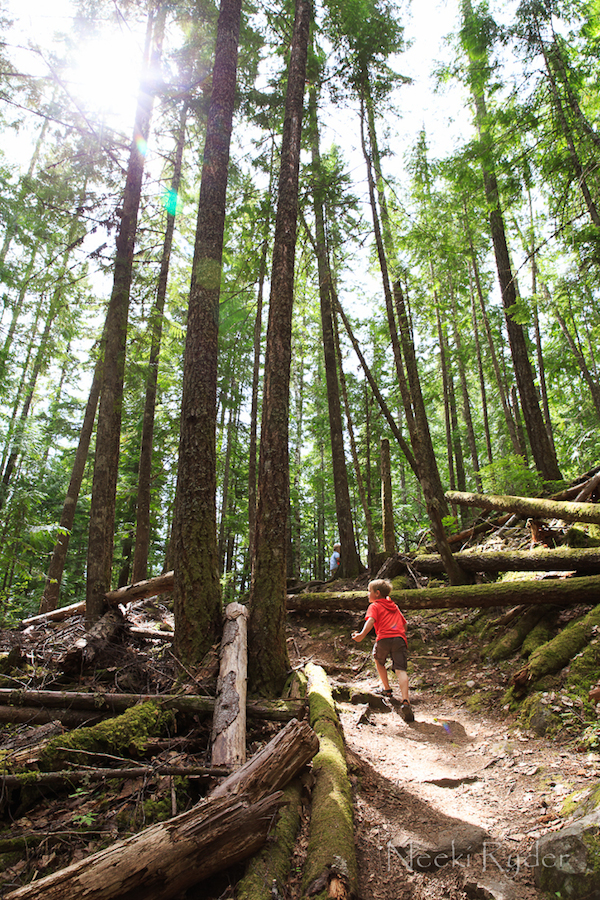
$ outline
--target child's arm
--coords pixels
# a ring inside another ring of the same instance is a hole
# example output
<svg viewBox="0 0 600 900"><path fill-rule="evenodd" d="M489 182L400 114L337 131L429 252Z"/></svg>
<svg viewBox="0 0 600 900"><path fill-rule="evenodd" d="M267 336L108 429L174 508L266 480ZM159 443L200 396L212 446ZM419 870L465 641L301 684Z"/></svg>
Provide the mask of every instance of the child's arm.
<svg viewBox="0 0 600 900"><path fill-rule="evenodd" d="M352 632L351 638L360 643L364 638L374 626L374 618L369 617L364 624L363 628L360 632L356 631Z"/></svg>

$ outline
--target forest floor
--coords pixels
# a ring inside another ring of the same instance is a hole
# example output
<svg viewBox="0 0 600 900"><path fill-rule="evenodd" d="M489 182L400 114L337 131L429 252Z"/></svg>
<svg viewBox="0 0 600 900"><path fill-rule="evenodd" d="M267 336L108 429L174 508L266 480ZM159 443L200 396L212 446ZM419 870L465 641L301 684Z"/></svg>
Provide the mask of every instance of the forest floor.
<svg viewBox="0 0 600 900"><path fill-rule="evenodd" d="M600 777L600 755L581 750L572 732L549 740L521 730L501 702L508 683L507 667L483 663L477 643L456 642L440 637L443 626L465 613L441 611L409 616L409 635L418 636L419 654L411 660L411 700L416 721L408 725L397 712L397 704L377 708L370 692L379 684L371 661L352 678L343 670L361 665L369 648L351 646L350 633L359 623L361 617L337 615L337 622L309 621L292 626L297 663L309 658L329 671L335 695L335 682L352 692L354 703L338 701L354 795L355 833L361 900L530 900L544 896L534 887L532 867L539 837L565 825L563 802L577 793L586 794ZM356 700L371 699L368 711Z"/></svg>
<svg viewBox="0 0 600 900"><path fill-rule="evenodd" d="M363 620L362 614L341 613L325 616L289 613L288 646L294 669L312 661L327 671L344 729L354 806L360 900L530 900L542 896L534 886L531 864L539 837L564 825L564 800L594 787L600 775L600 755L580 749L576 728L548 740L522 730L502 701L515 660L493 665L481 658L480 638L472 632L448 639L444 632L449 624L470 620L474 612L444 610L409 614L410 692L416 721L406 724L396 707L372 695L378 679L369 653L370 641L357 645L349 635ZM123 781L107 803L105 784L87 785L64 792L51 790L0 805L0 897L31 880L77 860L151 822L154 814L181 811L203 794L201 782L187 795L173 790L173 778L154 776ZM81 679L77 689L163 693L176 689L197 693L214 691L216 668L209 666L200 689L198 672L188 685L166 642L136 641L129 644L100 672ZM28 664L21 674L11 673L11 687L57 687L56 660L84 629L81 617L57 625L0 634L0 653L19 645ZM208 760L209 723L191 722L189 733L176 735L155 750L154 763L204 765ZM0 725L0 749L25 748L61 731L59 722L46 725ZM222 873L186 893L187 900L232 900L243 866ZM310 807L307 803L285 900L298 900ZM169 623L170 613L154 601L139 603L134 624ZM270 738L280 726L274 722L249 726L249 755ZM2 842L24 837L28 854L2 857Z"/></svg>

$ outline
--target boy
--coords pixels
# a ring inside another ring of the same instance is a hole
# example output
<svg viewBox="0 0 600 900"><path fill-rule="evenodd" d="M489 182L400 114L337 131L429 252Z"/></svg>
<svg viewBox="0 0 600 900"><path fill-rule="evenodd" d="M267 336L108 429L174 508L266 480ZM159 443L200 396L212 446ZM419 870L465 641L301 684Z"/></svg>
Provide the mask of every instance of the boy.
<svg viewBox="0 0 600 900"><path fill-rule="evenodd" d="M390 699L393 693L389 683L387 670L385 665L387 658L391 657L402 697L401 712L406 722L415 721L409 700L409 685L407 671L407 655L406 620L397 606L391 599L392 583L381 578L369 583L369 604L366 614L366 620L361 632L352 632L352 638L360 643L374 626L377 637L373 653L378 674L383 685L377 692Z"/></svg>
<svg viewBox="0 0 600 900"><path fill-rule="evenodd" d="M340 566L341 548L341 544L337 543L333 545L333 551L332 555L330 559L330 576L332 579L336 577L339 571Z"/></svg>

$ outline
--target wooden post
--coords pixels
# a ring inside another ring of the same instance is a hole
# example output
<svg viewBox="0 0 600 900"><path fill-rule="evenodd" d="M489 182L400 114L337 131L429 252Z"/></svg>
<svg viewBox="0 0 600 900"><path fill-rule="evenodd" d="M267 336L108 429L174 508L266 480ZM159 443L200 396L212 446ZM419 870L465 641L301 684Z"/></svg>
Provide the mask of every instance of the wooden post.
<svg viewBox="0 0 600 900"><path fill-rule="evenodd" d="M236 602L232 602L226 608L220 655L220 671L218 679L212 733L212 765L235 769L244 764L246 760L246 706L247 684L247 630L248 608Z"/></svg>

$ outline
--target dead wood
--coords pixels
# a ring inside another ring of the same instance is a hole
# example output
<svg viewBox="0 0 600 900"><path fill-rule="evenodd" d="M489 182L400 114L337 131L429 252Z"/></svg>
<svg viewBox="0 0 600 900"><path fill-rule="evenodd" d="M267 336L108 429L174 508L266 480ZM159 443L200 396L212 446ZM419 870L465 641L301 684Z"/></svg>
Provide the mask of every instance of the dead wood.
<svg viewBox="0 0 600 900"><path fill-rule="evenodd" d="M90 710L102 717L123 712L139 703L152 701L160 704L163 709L170 709L191 715L208 716L213 714L215 701L212 697L197 695L119 694L101 693L68 692L41 690L15 690L8 688L0 688L0 702L15 707L42 707L50 709L46 721L60 718L57 712L62 709L67 713L79 710ZM246 706L248 716L275 721L288 721L301 715L305 704L303 700L252 700ZM89 718L89 714L81 713L84 718ZM4 721L15 721L13 718Z"/></svg>
<svg viewBox="0 0 600 900"><path fill-rule="evenodd" d="M172 591L173 585L174 573L171 571L149 579L128 585L106 593L105 597L110 605L124 604L147 597L156 595Z"/></svg>
<svg viewBox="0 0 600 900"><path fill-rule="evenodd" d="M523 517L555 518L570 522L576 521L600 524L600 506L592 503L582 503L547 500L539 498L530 498L514 496L492 495L455 491L449 491L444 495L449 502L467 506L472 506L487 509L501 510L514 513Z"/></svg>
<svg viewBox="0 0 600 900"><path fill-rule="evenodd" d="M169 900L210 875L239 861L256 852L265 840L281 797L280 789L306 765L318 748L318 738L307 723L292 721L244 766L228 778L207 798L188 811L165 822L157 824L67 867L8 894L6 900L63 900L64 896L84 897L88 900L128 900L143 896L145 900Z"/></svg>
<svg viewBox="0 0 600 900"><path fill-rule="evenodd" d="M21 627L25 628L49 622L63 621L65 619L75 615L81 615L85 613L85 600L74 604L31 617L22 620Z"/></svg>
<svg viewBox="0 0 600 900"><path fill-rule="evenodd" d="M392 598L403 610L458 608L482 608L537 604L570 605L581 603L596 604L600 595L600 575L588 576L487 584L469 585L450 587L426 588L418 590L392 591ZM328 613L343 611L365 612L367 605L367 592L362 591L353 592L306 594L286 598L288 610Z"/></svg>
<svg viewBox="0 0 600 900"><path fill-rule="evenodd" d="M43 725L55 721L59 722L68 729L99 723L105 716L101 713L91 711L80 711L58 707L52 709L8 706L2 705L0 709L0 723L31 725Z"/></svg>
<svg viewBox="0 0 600 900"><path fill-rule="evenodd" d="M32 785L59 786L66 783L75 784L113 779L121 780L155 776L202 777L226 777L230 772L225 767L171 766L137 766L139 767L119 768L73 769L54 772L28 772L24 775L0 775L0 793L2 787L9 788Z"/></svg>
<svg viewBox="0 0 600 900"><path fill-rule="evenodd" d="M247 627L248 609L240 603L229 603L226 609L220 655L220 669L217 685L217 692L214 710L212 733L212 765L236 768L246 761L246 706L247 684Z"/></svg>
<svg viewBox="0 0 600 900"><path fill-rule="evenodd" d="M93 665L96 661L101 651L110 645L115 643L123 636L125 622L123 614L119 609L115 608L108 611L101 617L84 637L77 640L73 646L65 655L62 666L64 672L68 674L82 671L86 667Z"/></svg>

